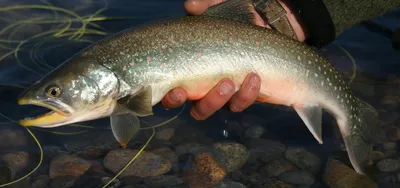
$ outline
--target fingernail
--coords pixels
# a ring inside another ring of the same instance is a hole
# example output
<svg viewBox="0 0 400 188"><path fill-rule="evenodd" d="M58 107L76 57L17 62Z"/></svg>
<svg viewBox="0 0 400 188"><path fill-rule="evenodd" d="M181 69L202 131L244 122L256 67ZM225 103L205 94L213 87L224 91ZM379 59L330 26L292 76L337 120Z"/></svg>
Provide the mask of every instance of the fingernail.
<svg viewBox="0 0 400 188"><path fill-rule="evenodd" d="M226 95L232 92L233 91L233 87L229 84L225 82L222 82L219 87L220 96L221 95Z"/></svg>
<svg viewBox="0 0 400 188"><path fill-rule="evenodd" d="M169 95L170 99L175 102L180 102L184 99L182 99L183 97L181 93L180 92L172 91Z"/></svg>
<svg viewBox="0 0 400 188"><path fill-rule="evenodd" d="M249 80L249 84L253 87L255 87L259 84L260 80L259 77L255 74L254 73L250 76Z"/></svg>

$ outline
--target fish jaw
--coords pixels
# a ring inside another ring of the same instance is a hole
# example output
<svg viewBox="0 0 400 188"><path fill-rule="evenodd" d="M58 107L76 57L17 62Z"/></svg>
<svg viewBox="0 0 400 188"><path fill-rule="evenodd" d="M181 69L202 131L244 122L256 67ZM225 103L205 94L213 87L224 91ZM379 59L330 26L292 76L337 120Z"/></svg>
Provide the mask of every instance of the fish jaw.
<svg viewBox="0 0 400 188"><path fill-rule="evenodd" d="M65 124L70 120L73 115L73 110L68 106L63 104L59 104L55 102L51 102L49 101L45 102L40 100L35 100L22 97L22 98L18 99L18 104L21 105L34 105L44 107L49 109L51 111L44 114L35 117L31 117L23 119L19 121L19 124L23 126L27 126L48 127L52 127L59 126Z"/></svg>

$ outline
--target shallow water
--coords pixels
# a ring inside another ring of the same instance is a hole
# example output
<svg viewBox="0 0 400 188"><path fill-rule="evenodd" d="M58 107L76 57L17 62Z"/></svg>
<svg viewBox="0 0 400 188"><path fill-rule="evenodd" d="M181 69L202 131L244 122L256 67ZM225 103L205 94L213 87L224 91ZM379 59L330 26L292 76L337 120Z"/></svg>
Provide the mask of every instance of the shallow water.
<svg viewBox="0 0 400 188"><path fill-rule="evenodd" d="M129 175L118 177L113 187L186 187L190 184L211 183L216 187L326 187L335 183L343 187L347 185L363 187L354 171L339 167L345 165L350 166L335 124L329 115L323 114L323 145L318 144L293 110L277 106L256 104L241 113L232 113L222 109L205 121L195 121L188 114L189 102L180 116L168 124L156 129L156 136L146 148L146 154L138 158L139 162L133 163L134 169L129 169ZM68 41L65 37L48 39L40 46L34 45L44 40L45 36L34 38L21 46L22 50L17 53L9 53L22 41L43 32L67 26L56 24L29 24L22 27L17 26L7 32L0 32L0 58L7 53L11 54L0 61L0 114L0 157L0 184L8 182L11 177L15 180L30 172L39 162L39 150L35 142L23 127L19 126L15 121L26 116L41 113L42 109L26 106L17 106L16 99L19 93L27 86L89 44L86 40L97 41L105 37L104 35L83 35L84 41ZM373 105L380 112L381 124L375 136L374 151L375 157L371 166L370 181L360 178L369 185L377 184L381 187L400 187L400 141L399 107L400 97L400 52L392 49L390 39L378 33L371 32L362 26L355 26L339 36L335 42L319 51L327 58L350 80L353 72L353 64L350 57L341 48L347 50L354 59L357 66L356 77L351 85L356 95ZM116 174L114 169L118 169L134 156L135 150L121 150L108 127L108 118L80 124L96 126L96 130L76 127L65 127L50 129L31 129L42 145L44 152L44 159L40 168L27 178L9 187L101 187ZM168 17L176 17L185 15L182 5L183 0L119 1L115 0L99 1L84 0L60 1L49 1L52 5L73 11L82 16L89 16L107 4L107 9L100 15L110 17L130 17L130 19L112 20L95 22L103 27L110 34L141 24ZM9 12L0 12L0 29L12 24L37 17L48 19L59 16L59 22L64 14L55 15L52 11L40 9L22 9ZM155 116L141 119L153 125L160 123L175 116L181 109L164 110L161 106L155 106ZM400 9L373 20L392 29L400 25ZM140 131L127 148L140 149L153 132L149 129ZM0 7L19 4L21 5L44 4L38 1L19 1L3 0ZM186 175L185 167L204 169L198 176ZM78 29L81 25L75 20L70 26ZM204 172L207 167L213 168L213 175L207 176L210 171ZM12 43L3 42L11 37Z"/></svg>

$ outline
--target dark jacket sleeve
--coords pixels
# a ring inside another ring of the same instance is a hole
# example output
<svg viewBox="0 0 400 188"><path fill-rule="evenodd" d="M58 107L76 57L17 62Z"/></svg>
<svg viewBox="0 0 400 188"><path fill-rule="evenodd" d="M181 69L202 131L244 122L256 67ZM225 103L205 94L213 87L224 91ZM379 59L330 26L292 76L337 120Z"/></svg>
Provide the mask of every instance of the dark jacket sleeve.
<svg viewBox="0 0 400 188"><path fill-rule="evenodd" d="M400 5L400 0L293 0L293 5L297 14L300 18L303 26L307 33L307 39L305 42L313 46L322 47L330 43L341 33L346 29L365 20L373 18L388 12Z"/></svg>
<svg viewBox="0 0 400 188"><path fill-rule="evenodd" d="M389 12L395 8L400 5L400 0L323 0L324 3L330 15L334 25L335 29L336 36L343 32L346 29L351 27L356 24L362 22L360 21L368 20L381 15L385 13Z"/></svg>

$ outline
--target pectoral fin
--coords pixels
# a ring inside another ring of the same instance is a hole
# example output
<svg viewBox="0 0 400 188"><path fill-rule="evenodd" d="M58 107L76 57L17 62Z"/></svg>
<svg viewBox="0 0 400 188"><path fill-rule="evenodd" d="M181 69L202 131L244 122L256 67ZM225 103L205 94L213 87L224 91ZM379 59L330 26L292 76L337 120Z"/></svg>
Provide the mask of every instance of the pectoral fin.
<svg viewBox="0 0 400 188"><path fill-rule="evenodd" d="M322 119L322 108L318 105L294 105L293 107L297 113L306 125L309 130L317 141L321 144L323 143L322 138L322 125L321 127Z"/></svg>
<svg viewBox="0 0 400 188"><path fill-rule="evenodd" d="M140 121L137 116L136 116L132 114L118 114L120 115L116 115L110 116L110 120L112 132L117 141L119 142L122 148L125 148L129 142L137 132L140 128Z"/></svg>
<svg viewBox="0 0 400 188"><path fill-rule="evenodd" d="M133 114L137 116L146 116L151 115L153 114L152 107L152 91L151 86L146 86L136 93L137 94L127 96L118 100L118 104L127 109Z"/></svg>

